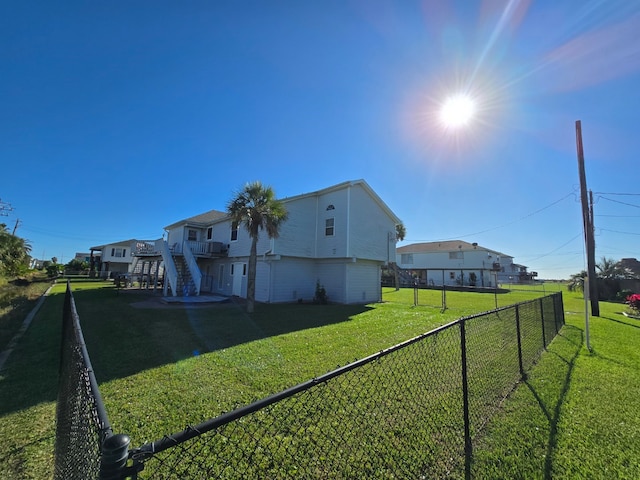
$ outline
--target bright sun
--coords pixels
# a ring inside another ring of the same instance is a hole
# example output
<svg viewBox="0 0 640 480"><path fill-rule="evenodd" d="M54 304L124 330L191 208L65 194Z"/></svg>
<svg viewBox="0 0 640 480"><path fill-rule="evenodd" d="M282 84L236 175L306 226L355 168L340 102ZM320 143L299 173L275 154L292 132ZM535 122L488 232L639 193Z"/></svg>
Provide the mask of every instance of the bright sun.
<svg viewBox="0 0 640 480"><path fill-rule="evenodd" d="M443 104L440 111L440 119L444 126L450 128L455 128L465 126L471 119L474 115L476 110L475 103L472 98L464 94L458 94L448 98Z"/></svg>

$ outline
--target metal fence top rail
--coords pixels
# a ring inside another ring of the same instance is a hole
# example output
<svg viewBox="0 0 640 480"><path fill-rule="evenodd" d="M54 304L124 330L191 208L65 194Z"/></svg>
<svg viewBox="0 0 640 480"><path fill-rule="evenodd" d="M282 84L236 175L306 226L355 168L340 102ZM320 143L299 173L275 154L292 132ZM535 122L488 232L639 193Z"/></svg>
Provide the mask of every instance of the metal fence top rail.
<svg viewBox="0 0 640 480"><path fill-rule="evenodd" d="M79 318L70 285L69 279L67 282L67 293L71 301L69 305L71 317L71 323L73 327L75 337L85 364L91 391L95 399L95 406L99 422L100 436L102 442L113 434L111 425L109 421L107 413L98 385L85 342L80 324Z"/></svg>
<svg viewBox="0 0 640 480"><path fill-rule="evenodd" d="M544 298L553 298L561 293L554 293L549 295L484 312L462 317L432 330L353 362L307 381L294 386L245 406L223 414L194 426L187 426L184 430L171 435L166 435L161 439L147 443L132 451L131 458L140 460L168 449L178 444L225 425L233 421L309 389L315 386L326 382L345 373L377 360L396 351L429 337L437 335L441 332L464 323L470 320L498 312L509 310L520 306L535 303Z"/></svg>

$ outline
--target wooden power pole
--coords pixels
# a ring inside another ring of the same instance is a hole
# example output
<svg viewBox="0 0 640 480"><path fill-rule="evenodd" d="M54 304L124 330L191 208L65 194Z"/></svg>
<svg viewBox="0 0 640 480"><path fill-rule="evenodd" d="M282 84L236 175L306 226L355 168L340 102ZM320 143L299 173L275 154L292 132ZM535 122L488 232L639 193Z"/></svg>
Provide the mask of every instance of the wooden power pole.
<svg viewBox="0 0 640 480"><path fill-rule="evenodd" d="M587 190L581 127L581 122L579 119L576 123L576 139L579 173L583 223L585 239L585 245L587 257L588 291L591 304L591 314L594 316L600 316L599 307L597 282L595 268L595 247L592 210L589 205Z"/></svg>

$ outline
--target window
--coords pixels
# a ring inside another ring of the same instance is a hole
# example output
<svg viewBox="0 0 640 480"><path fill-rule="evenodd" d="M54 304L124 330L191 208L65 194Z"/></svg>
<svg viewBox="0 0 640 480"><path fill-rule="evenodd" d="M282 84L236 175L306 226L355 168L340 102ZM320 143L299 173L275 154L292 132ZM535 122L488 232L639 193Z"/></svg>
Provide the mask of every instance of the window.
<svg viewBox="0 0 640 480"><path fill-rule="evenodd" d="M224 285L224 264L221 264L219 267L218 286L219 289L222 289Z"/></svg>
<svg viewBox="0 0 640 480"><path fill-rule="evenodd" d="M196 241L197 239L197 231L193 229L189 229L188 232L188 241Z"/></svg>
<svg viewBox="0 0 640 480"><path fill-rule="evenodd" d="M243 265L243 271L242 275L245 276L246 276L247 272L247 265L245 262Z"/></svg>
<svg viewBox="0 0 640 480"><path fill-rule="evenodd" d="M459 251L455 252L449 252L449 258L450 260L457 259L463 259L463 253L462 251Z"/></svg>
<svg viewBox="0 0 640 480"><path fill-rule="evenodd" d="M455 272L449 272L449 278L451 279L455 279Z"/></svg>
<svg viewBox="0 0 640 480"><path fill-rule="evenodd" d="M407 253L409 254L401 254L401 264L413 264L413 254L411 253Z"/></svg>
<svg viewBox="0 0 640 480"><path fill-rule="evenodd" d="M126 249L118 248L112 248L111 253L111 255L112 257L121 258L126 256Z"/></svg>
<svg viewBox="0 0 640 480"><path fill-rule="evenodd" d="M238 222L232 222L231 227L231 241L236 241L238 238Z"/></svg>
<svg viewBox="0 0 640 480"><path fill-rule="evenodd" d="M334 234L334 218L329 218L325 220L325 236L333 236Z"/></svg>
<svg viewBox="0 0 640 480"><path fill-rule="evenodd" d="M208 227L206 236L207 240L212 240L213 236L213 229L212 227Z"/></svg>

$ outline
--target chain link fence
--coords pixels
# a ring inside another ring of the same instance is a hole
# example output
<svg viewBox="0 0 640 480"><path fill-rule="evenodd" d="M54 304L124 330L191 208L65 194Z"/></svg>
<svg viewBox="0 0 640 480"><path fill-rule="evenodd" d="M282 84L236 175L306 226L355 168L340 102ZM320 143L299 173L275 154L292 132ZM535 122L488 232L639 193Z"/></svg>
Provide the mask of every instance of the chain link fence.
<svg viewBox="0 0 640 480"><path fill-rule="evenodd" d="M54 479L59 480L77 479L120 478L120 470L127 460L128 437L121 435L113 435L91 364L84 340L70 286L68 282L63 313L56 423Z"/></svg>
<svg viewBox="0 0 640 480"><path fill-rule="evenodd" d="M85 421L93 433L74 449L95 456L91 462L81 456L77 460L91 465L101 478L177 479L298 478L338 479L363 478L470 478L473 442L504 399L533 364L564 323L562 296L558 294L464 318L269 397L184 430L130 450L128 463L122 462L122 455L105 455L103 422ZM112 477L96 471L101 445L103 470ZM126 449L127 438L121 438L117 445Z"/></svg>

